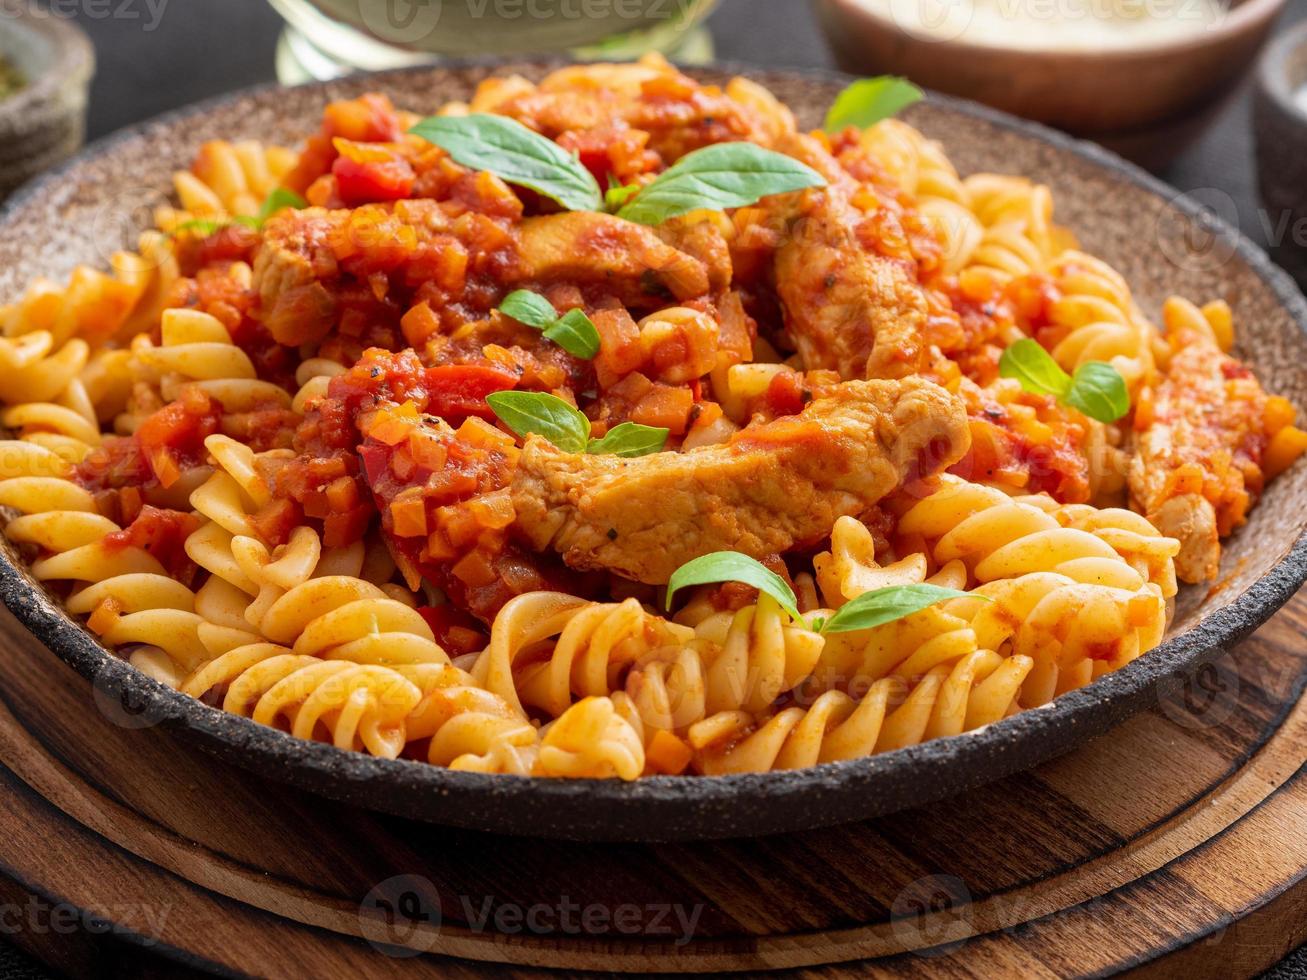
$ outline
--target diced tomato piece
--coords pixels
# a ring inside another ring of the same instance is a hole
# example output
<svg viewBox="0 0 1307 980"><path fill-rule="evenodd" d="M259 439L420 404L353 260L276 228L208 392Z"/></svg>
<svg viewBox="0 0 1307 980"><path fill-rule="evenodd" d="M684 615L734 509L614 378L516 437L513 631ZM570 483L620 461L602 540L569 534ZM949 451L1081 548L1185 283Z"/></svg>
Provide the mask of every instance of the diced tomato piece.
<svg viewBox="0 0 1307 980"><path fill-rule="evenodd" d="M509 372L492 367L479 365L448 365L427 369L426 376L429 398L426 411L450 421L455 421L470 415L491 419L496 416L486 403L486 397L494 392L514 389L518 379Z"/></svg>
<svg viewBox="0 0 1307 980"><path fill-rule="evenodd" d="M408 162L398 157L383 161L360 162L353 158L342 155L337 157L332 166L332 173L336 179L338 196L348 208L369 203L400 200L410 196L416 176Z"/></svg>
<svg viewBox="0 0 1307 980"><path fill-rule="evenodd" d="M129 547L136 547L145 550L161 563L172 577L188 583L194 575L195 567L186 554L184 545L188 536L199 528L201 522L192 514L145 505L128 527L105 536L102 541L103 546L111 551Z"/></svg>
<svg viewBox="0 0 1307 980"><path fill-rule="evenodd" d="M801 376L797 372L781 371L776 373L769 384L766 395L768 407L774 416L787 416L799 414L805 403L805 395Z"/></svg>
<svg viewBox="0 0 1307 980"><path fill-rule="evenodd" d="M302 520L301 508L292 500L281 499L272 501L249 517L252 527L265 544L274 547L288 541L293 530Z"/></svg>

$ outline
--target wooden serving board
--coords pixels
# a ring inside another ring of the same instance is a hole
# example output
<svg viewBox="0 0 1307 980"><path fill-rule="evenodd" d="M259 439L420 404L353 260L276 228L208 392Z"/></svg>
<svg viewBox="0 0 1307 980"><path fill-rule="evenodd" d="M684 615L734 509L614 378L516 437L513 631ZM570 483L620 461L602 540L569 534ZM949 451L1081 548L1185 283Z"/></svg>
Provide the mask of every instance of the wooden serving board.
<svg viewBox="0 0 1307 980"><path fill-rule="evenodd" d="M767 839L679 845L592 845L499 838L371 814L266 782L217 761L168 732L140 727L33 640L6 613L0 614L0 866L10 880L0 887L0 925L10 937L74 975L119 964L127 975L168 975L167 957L222 972L291 977L542 975L541 968L638 972L795 970L811 976L1063 976L1125 972L1186 979L1251 976L1307 938L1307 640L1307 592L1225 659L1169 692L1163 704L1070 756L951 801L849 827Z"/></svg>

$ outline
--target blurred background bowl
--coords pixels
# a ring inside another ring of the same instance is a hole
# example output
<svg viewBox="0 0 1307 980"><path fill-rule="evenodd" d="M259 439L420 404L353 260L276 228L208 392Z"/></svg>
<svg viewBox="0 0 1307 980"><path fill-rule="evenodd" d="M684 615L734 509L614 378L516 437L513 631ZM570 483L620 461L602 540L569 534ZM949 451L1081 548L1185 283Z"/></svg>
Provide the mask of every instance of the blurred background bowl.
<svg viewBox="0 0 1307 980"><path fill-rule="evenodd" d="M634 58L649 51L659 51L680 62L704 63L712 59L711 37L700 26L718 0L486 0L268 0L288 24L278 52L278 77L285 83L330 79L358 70L376 70L427 64L437 59L493 55L556 54L581 60Z"/></svg>
<svg viewBox="0 0 1307 980"><path fill-rule="evenodd" d="M1279 36L1268 49L1260 65L1254 102L1254 125L1260 194L1269 211L1270 224L1282 226L1302 238L1307 221L1307 22ZM1279 243L1303 249L1307 242L1299 240Z"/></svg>
<svg viewBox="0 0 1307 980"><path fill-rule="evenodd" d="M1149 167L1162 167L1201 133L1253 60L1286 0L1237 0L1225 15L1187 36L1150 43L1060 49L981 43L962 37L950 40L931 35L889 14L896 4L885 3L883 13L862 0L814 0L824 31L842 69L866 75L892 74L905 76L926 87L975 100L1098 141Z"/></svg>
<svg viewBox="0 0 1307 980"><path fill-rule="evenodd" d="M0 100L0 201L27 179L72 155L83 143L88 89L94 69L94 51L84 31L69 21L31 7L15 9L8 5L0 10L0 57L17 71L24 84L16 93Z"/></svg>

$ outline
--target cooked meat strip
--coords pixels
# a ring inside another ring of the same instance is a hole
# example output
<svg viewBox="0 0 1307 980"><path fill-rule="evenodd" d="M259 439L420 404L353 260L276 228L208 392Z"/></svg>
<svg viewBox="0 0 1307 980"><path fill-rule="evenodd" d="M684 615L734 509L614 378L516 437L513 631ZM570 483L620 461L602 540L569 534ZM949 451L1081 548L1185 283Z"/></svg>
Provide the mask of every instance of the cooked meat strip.
<svg viewBox="0 0 1307 980"><path fill-rule="evenodd" d="M519 533L537 549L555 548L570 567L585 570L607 570L646 584L664 584L685 561L719 550L734 550L759 558L820 541L841 516L859 514L904 483L939 472L962 457L970 443L964 408L959 400L931 382L911 380L851 382L834 386L799 414L743 429L729 443L680 453L668 452L635 459L564 453L539 437L529 437L511 486Z"/></svg>
<svg viewBox="0 0 1307 980"><path fill-rule="evenodd" d="M1219 571L1220 540L1244 522L1265 481L1260 466L1265 447L1266 394L1249 370L1219 349L1209 334L1177 324L1167 334L1173 351L1164 376L1144 402L1136 421L1135 452L1128 479L1132 503L1163 533L1181 541L1182 549L1175 561L1177 575L1187 583L1213 579Z"/></svg>
<svg viewBox="0 0 1307 980"><path fill-rule="evenodd" d="M846 379L906 377L925 368L924 330L928 311L923 290L901 263L872 254L862 247L855 232L862 215L844 201L838 188L807 192L786 242L778 249L775 265L777 293L784 309L787 329L808 370L833 369Z"/></svg>
<svg viewBox="0 0 1307 980"><path fill-rule="evenodd" d="M710 291L709 273L703 262L662 241L652 229L603 213L571 212L527 219L521 224L521 259L515 279L518 283L547 283L557 281L597 284L628 306L656 308L674 300L681 301L703 296Z"/></svg>
<svg viewBox="0 0 1307 980"><path fill-rule="evenodd" d="M783 210L788 228L787 239L778 250L775 261L776 291L783 307L787 330L808 370L836 370L846 379L906 377L926 369L928 352L923 337L927 315L926 297L911 273L901 263L870 252L859 239L858 227L867 217L849 202L857 185L824 146L810 136L795 133L781 140L778 148L823 174L829 186L779 198L772 206Z"/></svg>

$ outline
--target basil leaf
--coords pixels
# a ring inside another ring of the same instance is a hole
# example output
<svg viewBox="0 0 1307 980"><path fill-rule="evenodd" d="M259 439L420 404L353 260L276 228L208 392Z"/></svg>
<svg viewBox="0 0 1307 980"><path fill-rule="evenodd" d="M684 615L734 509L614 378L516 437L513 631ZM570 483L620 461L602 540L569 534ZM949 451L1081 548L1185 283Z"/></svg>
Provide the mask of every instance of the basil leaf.
<svg viewBox="0 0 1307 980"><path fill-rule="evenodd" d="M1005 349L999 364L1000 375L1005 378L1015 378L1027 392L1051 395L1061 399L1065 396L1072 382L1071 377L1060 367L1049 353L1034 338L1023 338Z"/></svg>
<svg viewBox="0 0 1307 980"><path fill-rule="evenodd" d="M601 340L597 329L584 310L575 307L560 318L555 307L543 296L528 290L517 290L506 297L499 307L500 312L526 325L542 331L545 338L555 343L574 356L583 359L591 359L599 353Z"/></svg>
<svg viewBox="0 0 1307 980"><path fill-rule="evenodd" d="M655 225L697 209L719 210L750 205L767 196L827 184L822 176L798 160L747 142L731 142L712 145L688 154L644 188L617 213L619 217L642 224Z"/></svg>
<svg viewBox="0 0 1307 980"><path fill-rule="evenodd" d="M612 429L601 439L591 439L587 451L591 454L610 454L625 458L635 458L659 452L664 449L670 429L645 426L637 423L623 422Z"/></svg>
<svg viewBox="0 0 1307 980"><path fill-rule="evenodd" d="M824 129L829 133L839 133L851 125L863 129L894 115L908 106L924 98L923 91L905 79L892 76L880 76L856 81L843 90L832 103L825 120Z"/></svg>
<svg viewBox="0 0 1307 980"><path fill-rule="evenodd" d="M727 582L738 582L755 587L775 600L794 620L800 620L795 595L785 580L754 559L737 552L724 551L705 555L686 563L673 574L668 582L666 601L669 611L676 591L689 586Z"/></svg>
<svg viewBox="0 0 1307 980"><path fill-rule="evenodd" d="M174 237L185 232L194 232L197 236L207 238L215 233L223 227L221 223L212 219L191 219L175 227L170 234Z"/></svg>
<svg viewBox="0 0 1307 980"><path fill-rule="evenodd" d="M174 228L171 234L175 236L180 233L190 231L207 238L223 228L238 225L260 231L267 219L284 208L303 209L309 205L300 195L286 188L279 187L272 190L262 204L256 216L242 215L234 216L224 223L211 219L193 219Z"/></svg>
<svg viewBox="0 0 1307 980"><path fill-rule="evenodd" d="M624 185L616 184L608 189L605 194L605 206L610 212L615 212L641 192L641 185L637 184Z"/></svg>
<svg viewBox="0 0 1307 980"><path fill-rule="evenodd" d="M1086 362L1077 369L1074 376L1068 375L1034 338L1024 338L1009 346L1002 355L999 366L1001 377L1017 379L1025 391L1054 396L1062 403L1078 410L1088 417L1106 423L1115 422L1130 411L1129 393L1124 379L1112 365L1098 361Z"/></svg>
<svg viewBox="0 0 1307 980"><path fill-rule="evenodd" d="M478 170L488 171L510 183L531 189L573 211L601 211L604 197L595 178L576 157L552 141L509 117L485 114L474 114L461 117L429 117L416 124L409 132L445 150L458 164Z"/></svg>
<svg viewBox="0 0 1307 980"><path fill-rule="evenodd" d="M821 625L820 631L826 633L848 632L873 628L897 620L948 599L971 597L991 601L987 597L922 583L887 587L867 592L848 602Z"/></svg>
<svg viewBox="0 0 1307 980"><path fill-rule="evenodd" d="M308 202L301 196L288 188L278 187L272 190L262 204L257 216L257 220L260 227L270 217L280 211L288 208L298 210L308 208Z"/></svg>
<svg viewBox="0 0 1307 980"><path fill-rule="evenodd" d="M597 329L584 310L576 307L565 314L550 326L544 329L543 335L575 357L583 359L593 359L600 351L600 337Z"/></svg>
<svg viewBox="0 0 1307 980"><path fill-rule="evenodd" d="M517 290L507 296L499 306L500 312L525 325L543 330L553 325L558 319L557 309L543 296L529 290Z"/></svg>
<svg viewBox="0 0 1307 980"><path fill-rule="evenodd" d="M548 393L519 391L499 391L487 396L486 401L499 419L521 438L533 433L542 436L563 451L581 454L586 451L591 425L584 414L562 399Z"/></svg>
<svg viewBox="0 0 1307 980"><path fill-rule="evenodd" d="M1126 415L1130 408L1130 398L1124 378L1112 365L1099 361L1090 361L1081 365L1073 375L1070 387L1064 398L1065 403L1077 409L1087 416L1105 423L1114 422Z"/></svg>

